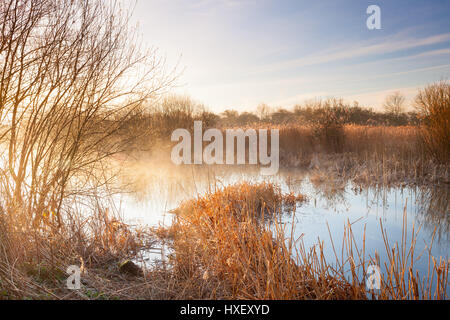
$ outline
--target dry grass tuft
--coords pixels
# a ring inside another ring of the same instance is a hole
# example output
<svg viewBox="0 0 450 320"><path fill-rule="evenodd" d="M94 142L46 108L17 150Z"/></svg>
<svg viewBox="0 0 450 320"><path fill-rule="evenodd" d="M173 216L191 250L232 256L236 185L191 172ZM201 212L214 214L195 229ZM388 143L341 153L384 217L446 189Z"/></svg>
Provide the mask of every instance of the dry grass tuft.
<svg viewBox="0 0 450 320"><path fill-rule="evenodd" d="M300 239L286 238L287 233L276 217L281 214L280 210L270 212L273 218L270 223L260 223L259 215L254 211L258 204L261 194L275 195L279 192L270 185L252 185L245 184L230 187L192 201L181 208L172 227L175 231L173 245L175 253L171 258L172 268L170 272L173 286L180 290L170 298L181 299L364 299L372 297L382 299L445 299L449 262L432 258L430 268L432 274L421 282L412 265L408 263L414 253L414 241L411 248L406 248L406 242L391 248L386 236L385 240L390 259L386 264L387 278L382 280L382 289L376 294L365 289L366 262L364 244L359 249L355 242L350 223L346 230L344 240L346 253L332 265L324 257L322 244L307 250L302 245L298 245ZM433 292L431 284L432 280L437 281L437 287ZM277 204L281 198L275 197Z"/></svg>
<svg viewBox="0 0 450 320"><path fill-rule="evenodd" d="M63 224L56 229L56 221L50 217L42 220L39 225L33 224L32 220L23 216L21 220L18 215L0 214L0 290L3 294L0 298L19 299L37 299L90 298L85 294L72 292L66 289L67 267L71 265L81 266L82 270L90 270L82 275L83 279L87 282L91 282L97 279L107 279L112 270L118 271L117 265L120 261L136 256L139 251L149 247L153 244L154 238L146 229L139 230L123 223L120 217L98 203L92 215L86 215L72 211L64 217Z"/></svg>

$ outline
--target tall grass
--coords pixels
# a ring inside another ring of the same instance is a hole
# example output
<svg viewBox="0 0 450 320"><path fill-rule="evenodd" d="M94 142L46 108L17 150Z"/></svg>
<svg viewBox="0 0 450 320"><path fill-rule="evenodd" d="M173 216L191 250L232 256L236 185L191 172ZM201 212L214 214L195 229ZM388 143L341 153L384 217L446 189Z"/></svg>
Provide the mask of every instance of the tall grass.
<svg viewBox="0 0 450 320"><path fill-rule="evenodd" d="M109 209L99 198L90 203L89 214L74 209L63 216L63 224L57 228L57 221L51 213L45 215L38 225L34 225L25 215L19 216L0 215L0 299L40 299L87 298L86 291L74 292L67 291L65 282L68 276L66 272L67 267L71 265L81 266L85 283L95 288L94 282L101 283L107 281L108 274L115 273L120 276L117 264L121 261L135 256L139 251L152 245L153 236L143 228L137 229L123 223L120 215ZM82 270L89 270L88 274ZM78 206L73 202L74 208Z"/></svg>
<svg viewBox="0 0 450 320"><path fill-rule="evenodd" d="M293 125L291 126L271 127L280 129L280 147L284 152L305 154L310 153L323 153L327 154L352 153L362 156L369 154L375 154L387 157L391 155L399 158L403 160L413 157L420 157L423 150L419 140L420 134L418 127L408 126L389 127L381 126L373 126L343 125L338 128L326 130L325 134L320 132L322 127L316 128L312 126ZM328 147L335 145L336 148Z"/></svg>
<svg viewBox="0 0 450 320"><path fill-rule="evenodd" d="M274 199L278 209L270 210L271 223L260 224L261 213L257 209L265 206L265 195L278 194L277 188L269 184L252 185L243 184L225 188L190 202L179 210L172 229L174 250L172 276L180 291L172 297L184 299L326 299L445 299L448 279L449 261L430 257L430 271L428 275L418 275L414 268L414 255L416 234L413 229L413 242L409 247L406 242L406 226L403 230L402 242L392 247L385 232L382 233L389 259L385 263L385 271L381 283L381 289L377 292L369 290L364 286L368 262L381 264L378 259L366 257L365 243L356 244L350 223L347 227L343 239L344 249L340 256L336 253L336 261L333 265L323 255L323 244L307 249L279 221L283 196L278 196Z"/></svg>
<svg viewBox="0 0 450 320"><path fill-rule="evenodd" d="M423 143L421 129L414 126L399 126L395 127L375 126L343 125L336 137L330 138L335 130L328 130L328 142L324 142L324 135L318 134L315 127L300 125L274 126L268 125L263 128L280 129L280 166L284 168L294 168L319 170L331 177L351 179L355 182L363 182L371 184L393 184L397 185L406 184L426 185L433 184L446 184L450 181L448 165L437 160L429 155L427 151L428 146Z"/></svg>
<svg viewBox="0 0 450 320"><path fill-rule="evenodd" d="M117 262L136 256L153 245L150 232L137 230L121 222L120 218L98 203L93 203L94 215L73 215L65 217L63 229L53 232L51 218L35 229L16 220L9 222L7 216L0 214L0 298L67 299L357 299L447 299L449 262L438 257L429 256L429 274L419 275L414 267L417 232L412 229L411 245L406 244L407 231L404 226L402 242L393 244L381 225L388 261L380 261L376 253L374 257L368 256L364 242L356 243L350 223L345 229L342 252L335 252L336 261L325 258L323 243L306 249L299 238L293 238L293 226L281 223L281 214L291 214L307 199L297 194L282 194L277 185L244 183L218 190L184 203L176 212L174 223L168 228L153 233L165 238L173 250L167 263L146 270L144 276L128 276L120 273ZM368 263L378 263L384 271L380 290L375 292L365 289L365 279ZM65 289L66 267L72 264L82 266L83 289L75 292Z"/></svg>

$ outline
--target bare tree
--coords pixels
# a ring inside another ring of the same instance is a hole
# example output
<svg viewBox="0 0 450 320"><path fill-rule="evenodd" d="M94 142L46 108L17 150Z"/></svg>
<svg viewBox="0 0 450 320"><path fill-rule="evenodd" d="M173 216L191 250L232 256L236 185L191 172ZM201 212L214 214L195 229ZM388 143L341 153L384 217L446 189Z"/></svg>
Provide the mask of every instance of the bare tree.
<svg viewBox="0 0 450 320"><path fill-rule="evenodd" d="M2 0L0 6L0 141L4 141L0 146L6 155L0 167L0 191L7 208L13 212L26 212L38 220L42 210L54 211L59 220L64 198L68 195L94 188L108 179L102 174L97 174L102 165L102 160L121 150L125 141L120 136L121 127L125 120L146 101L152 99L175 79L164 72L164 62L154 49L147 50L138 44L136 34L129 26L129 15L125 14L118 1L84 0Z"/></svg>
<svg viewBox="0 0 450 320"><path fill-rule="evenodd" d="M397 91L392 94L386 97L383 107L386 112L393 114L398 115L404 111L404 109L405 97L398 91Z"/></svg>
<svg viewBox="0 0 450 320"><path fill-rule="evenodd" d="M267 120L270 115L272 111L271 107L268 105L264 103L262 103L257 106L256 113L260 120Z"/></svg>

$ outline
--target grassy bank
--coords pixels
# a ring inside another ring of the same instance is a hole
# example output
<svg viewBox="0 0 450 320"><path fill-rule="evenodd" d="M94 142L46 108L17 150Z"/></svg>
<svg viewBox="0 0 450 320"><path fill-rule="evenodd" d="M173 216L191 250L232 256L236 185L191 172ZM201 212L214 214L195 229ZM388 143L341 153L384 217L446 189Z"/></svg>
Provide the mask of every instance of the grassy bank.
<svg viewBox="0 0 450 320"><path fill-rule="evenodd" d="M395 127L343 125L345 126L330 129L301 126L289 126L280 128L280 162L282 166L290 168L302 168L312 170L314 174L325 175L335 179L349 179L358 184L399 185L448 184L450 180L448 164L437 161L426 152L426 146L423 142L419 127L409 126L399 126Z"/></svg>
<svg viewBox="0 0 450 320"><path fill-rule="evenodd" d="M414 269L414 240L410 247L406 247L406 243L398 243L391 248L387 235L383 233L389 260L385 266L386 272L382 279L381 290L374 294L365 288L366 270L369 261L376 261L378 257L366 257L365 243L355 243L350 224L347 228L344 239L333 239L345 243L345 252L340 260L329 261L325 259L321 245L306 250L301 244L301 239L286 238L286 231L278 219L287 203L290 209L300 204L305 198L293 195L281 195L275 186L268 184L253 185L242 184L229 187L183 205L177 212L177 217L170 231L175 253L172 257L171 279L179 291L170 298L186 299L363 299L374 297L381 299L441 299L445 298L449 267L449 262L438 258L430 257L430 275L418 275ZM433 281L438 284L433 290L431 285Z"/></svg>
<svg viewBox="0 0 450 320"><path fill-rule="evenodd" d="M243 183L216 191L184 203L175 212L175 219L171 227L140 231L124 224L104 211L93 217L73 222L64 233L54 234L48 231L18 233L2 232L1 249L9 255L1 255L0 272L0 298L5 299L368 299L446 299L449 267L449 261L430 256L429 274L418 274L414 268L415 240L408 248L405 243L390 244L387 235L382 233L389 259L383 267L385 272L381 284L381 290L374 293L365 288L365 278L369 262L379 262L376 254L373 258L365 249L365 243L355 243L350 224L346 228L344 239L332 239L344 242L344 252L336 254L336 261L329 261L324 257L322 244L306 249L300 240L287 235L292 234L280 221L281 214L290 214L307 199L299 194L282 194L278 187L271 184L251 184ZM127 259L144 262L142 253L152 248L157 239L168 244L172 251L165 263L145 267L143 271L133 272L122 267ZM67 290L65 269L71 264L82 265L82 289L77 291ZM417 237L413 229L412 238Z"/></svg>
<svg viewBox="0 0 450 320"><path fill-rule="evenodd" d="M0 299L83 299L108 297L114 298L114 288L119 289L127 282L127 277L120 271L120 264L129 258L136 256L139 251L151 247L155 238L148 230L136 228L123 223L121 217L117 215L111 210L97 202L92 204L92 212L88 215L73 210L62 217L62 227L58 226L56 217L50 212L43 216L43 222L35 226L30 218L23 214L19 219L17 215L0 214ZM79 291L67 290L66 280L69 276L66 272L67 268L72 265L81 267L83 288Z"/></svg>

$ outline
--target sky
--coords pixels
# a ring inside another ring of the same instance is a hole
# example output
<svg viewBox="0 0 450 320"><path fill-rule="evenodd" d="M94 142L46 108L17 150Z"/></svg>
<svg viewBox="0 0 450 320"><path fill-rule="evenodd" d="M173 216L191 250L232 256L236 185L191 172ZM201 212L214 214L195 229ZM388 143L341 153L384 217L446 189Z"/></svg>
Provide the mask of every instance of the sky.
<svg viewBox="0 0 450 320"><path fill-rule="evenodd" d="M203 103L213 112L220 112L226 109L245 110L255 110L258 104L266 103L274 107L291 107L313 98L338 97L350 102L357 101L362 105L376 109L381 108L385 97L395 91L399 91L406 96L408 106L412 105L414 97L419 89L435 81L450 79L450 1L431 0L316 0L137 0L132 21L137 24L143 41L148 45L158 48L160 54L166 58L167 68L177 66L180 73L174 92L191 96L194 100ZM370 15L366 12L368 5L378 5L381 10L381 29L369 30L365 24ZM135 0L125 0L133 4Z"/></svg>

